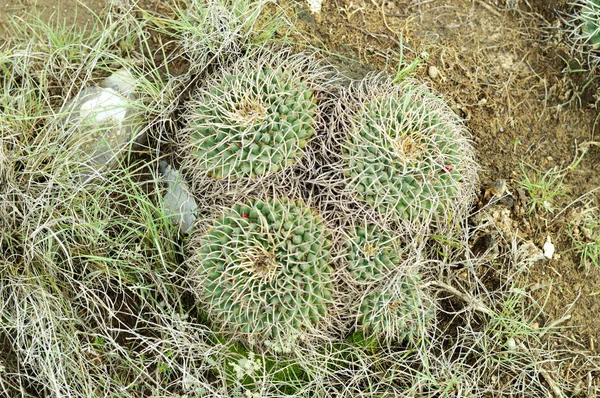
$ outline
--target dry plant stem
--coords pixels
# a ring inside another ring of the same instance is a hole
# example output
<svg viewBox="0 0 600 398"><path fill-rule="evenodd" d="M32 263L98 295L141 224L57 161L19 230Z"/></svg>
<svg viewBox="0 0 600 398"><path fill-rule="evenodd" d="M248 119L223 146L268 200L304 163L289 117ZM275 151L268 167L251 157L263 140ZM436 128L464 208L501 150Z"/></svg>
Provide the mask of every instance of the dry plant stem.
<svg viewBox="0 0 600 398"><path fill-rule="evenodd" d="M595 188L581 195L573 201L568 205L566 206L559 212L557 214L551 221L552 224L562 213L563 213L573 205L578 202L582 200L586 197L594 193L599 190L600 190L600 186Z"/></svg>
<svg viewBox="0 0 600 398"><path fill-rule="evenodd" d="M496 16L500 18L502 17L502 14L497 10L493 8L493 7L481 0L476 0L477 3L490 12Z"/></svg>
<svg viewBox="0 0 600 398"><path fill-rule="evenodd" d="M494 316L494 312L490 308L483 304L477 299L466 293L461 292L457 289L445 283L437 281L432 281L425 284L425 286L436 286L445 290L459 298L475 309L475 310L490 316ZM536 368L546 381L552 390L553 393L556 398L560 398L564 397L563 393L554 380L547 371L540 366L536 365ZM569 319L571 315L568 315L550 324L550 327L555 326ZM520 347L525 351L530 351L521 342ZM541 336L546 332L544 332L539 335Z"/></svg>
<svg viewBox="0 0 600 398"><path fill-rule="evenodd" d="M436 286L443 289L459 298L472 307L477 311L481 312L490 316L494 315L493 311L479 300L466 293L461 292L457 289L445 283L437 281L432 281L427 283L422 287L432 286Z"/></svg>
<svg viewBox="0 0 600 398"><path fill-rule="evenodd" d="M544 329L539 335L540 338L544 336L550 330L567 321L572 317L570 314L568 314L556 320L551 323L546 327Z"/></svg>
<svg viewBox="0 0 600 398"><path fill-rule="evenodd" d="M544 370L541 366L537 369L544 378L552 390L553 394L555 398L562 398L565 396L561 389L558 386L554 380L545 369Z"/></svg>

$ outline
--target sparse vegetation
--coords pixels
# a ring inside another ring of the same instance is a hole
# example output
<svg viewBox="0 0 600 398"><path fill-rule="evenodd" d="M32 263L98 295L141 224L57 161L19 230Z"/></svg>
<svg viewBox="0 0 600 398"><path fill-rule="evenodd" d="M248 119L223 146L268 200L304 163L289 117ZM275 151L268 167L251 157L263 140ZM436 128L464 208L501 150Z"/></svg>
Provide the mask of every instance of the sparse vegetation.
<svg viewBox="0 0 600 398"><path fill-rule="evenodd" d="M465 127L441 96L407 78L421 60L393 78L381 73L356 80L341 74L320 51L302 52L291 46L293 25L262 1L214 0L172 7L168 16L114 4L86 30L45 24L38 18L13 22L13 36L0 54L0 318L0 393L7 396L132 397L149 396L211 397L536 396L564 396L576 386L560 377L553 365L563 359L544 339L556 334L524 282L533 262L516 237L504 233L505 249L476 256L470 246L481 227L468 221L478 182L474 152ZM95 122L82 113L65 123L66 103L122 67L135 77L135 108L143 141L130 140L96 178L82 182L78 174L84 162L72 145L82 127L93 130ZM166 181L158 166L166 158L180 170L198 204L192 236L182 235L172 209L164 205ZM529 212L554 211L555 199L564 194L563 175L552 170L530 174L522 165L523 179L519 183L532 199ZM594 207L577 221L572 243L584 262L598 265L599 227Z"/></svg>
<svg viewBox="0 0 600 398"><path fill-rule="evenodd" d="M569 234L572 240L573 248L581 260L581 263L586 270L592 265L600 268L600 216L598 208L592 207L588 205L576 212L573 218L572 224L569 230Z"/></svg>
<svg viewBox="0 0 600 398"><path fill-rule="evenodd" d="M530 201L529 213L536 211L545 211L553 214L555 207L555 199L566 196L566 187L563 183L564 174L560 171L549 169L543 173L527 165L528 171L526 165L522 162L521 167L523 179L516 182L527 191Z"/></svg>

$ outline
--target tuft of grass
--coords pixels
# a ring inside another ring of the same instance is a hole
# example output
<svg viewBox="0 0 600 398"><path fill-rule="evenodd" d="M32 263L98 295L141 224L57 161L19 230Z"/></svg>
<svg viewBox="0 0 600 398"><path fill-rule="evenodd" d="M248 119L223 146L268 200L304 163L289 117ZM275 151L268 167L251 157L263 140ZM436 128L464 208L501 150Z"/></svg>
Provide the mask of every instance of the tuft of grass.
<svg viewBox="0 0 600 398"><path fill-rule="evenodd" d="M581 259L581 264L587 272L592 265L600 268L600 212L597 207L586 206L575 215L568 232L571 238L574 250Z"/></svg>
<svg viewBox="0 0 600 398"><path fill-rule="evenodd" d="M244 53L248 49L256 47L262 47L265 43L275 41L278 33L292 30L291 24L283 19L283 12L279 12L269 18L265 14L265 8L275 3L271 0L261 0L257 1L243 0L211 0L207 1L193 0L183 8L176 2L169 4L171 16L154 15L143 11L143 18L151 25L153 30L177 41L184 58L189 62L189 67L193 73L200 74L207 71L211 72L216 67L226 66ZM288 37L286 32L282 38Z"/></svg>
<svg viewBox="0 0 600 398"><path fill-rule="evenodd" d="M551 168L543 173L529 166L529 171L526 170L525 163L521 163L521 168L523 179L515 181L528 192L530 199L530 207L528 213L530 214L535 211L542 209L553 214L555 205L554 201L558 198L567 196L567 189L563 182L564 174Z"/></svg>

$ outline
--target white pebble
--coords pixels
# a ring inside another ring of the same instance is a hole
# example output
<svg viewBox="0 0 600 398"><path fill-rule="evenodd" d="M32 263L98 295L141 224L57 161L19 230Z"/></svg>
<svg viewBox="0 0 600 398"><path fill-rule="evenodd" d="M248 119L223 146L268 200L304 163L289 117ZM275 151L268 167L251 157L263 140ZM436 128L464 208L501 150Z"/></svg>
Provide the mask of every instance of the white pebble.
<svg viewBox="0 0 600 398"><path fill-rule="evenodd" d="M439 71L437 67L433 65L430 65L428 69L428 74L431 79L437 79L439 75Z"/></svg>
<svg viewBox="0 0 600 398"><path fill-rule="evenodd" d="M555 247L552 243L549 234L545 243L543 247L544 252L544 256L549 259L552 259L555 252Z"/></svg>
<svg viewBox="0 0 600 398"><path fill-rule="evenodd" d="M319 14L321 11L322 5L322 1L324 0L307 0L309 9L311 13L315 14Z"/></svg>
<svg viewBox="0 0 600 398"><path fill-rule="evenodd" d="M179 226L183 233L189 234L193 227L196 220L195 212L197 211L198 207L196 202L183 178L179 172L162 160L159 164L162 174L168 185L167 192L164 197L165 212L171 222Z"/></svg>

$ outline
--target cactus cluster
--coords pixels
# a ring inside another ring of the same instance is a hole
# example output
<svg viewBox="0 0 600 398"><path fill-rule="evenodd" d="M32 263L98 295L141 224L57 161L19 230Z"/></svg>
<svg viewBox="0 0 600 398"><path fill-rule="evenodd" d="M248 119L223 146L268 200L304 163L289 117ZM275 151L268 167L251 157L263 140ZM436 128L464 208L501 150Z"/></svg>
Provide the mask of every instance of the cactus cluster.
<svg viewBox="0 0 600 398"><path fill-rule="evenodd" d="M418 276L410 276L406 274L407 270L403 252L408 249L402 248L400 238L369 224L367 227L353 228L345 245L345 269L348 275L349 283L357 292L358 304L354 311L356 323L366 337L403 340L415 337L423 327L423 314L427 320L432 318L432 307L426 308L423 291L417 286Z"/></svg>
<svg viewBox="0 0 600 398"><path fill-rule="evenodd" d="M269 175L295 163L302 155L303 150L315 132L316 106L310 77L297 72L306 68L298 57L285 53L252 55L244 58L203 87L189 104L189 111L185 118L187 124L184 133L193 170L204 170L210 177L234 180Z"/></svg>
<svg viewBox="0 0 600 398"><path fill-rule="evenodd" d="M366 336L364 348L380 349L381 340L405 343L420 337L435 311L420 280L423 235L412 235L415 225L442 225L449 219L464 221L459 202L468 204L476 182L473 155L462 124L445 103L421 86L370 75L357 82L341 74L319 56L265 45L252 47L249 42L276 26L258 19L262 2L194 1L175 26L157 17L151 25L164 37L182 34L181 46L168 54L188 56L189 68L175 79L169 72L169 59L135 63L143 75L130 75L131 63L118 59L123 49L105 58L106 32L102 31L95 47L60 45L82 58L64 71L70 80L40 94L38 88L53 82L44 66L33 67L25 60L55 57L55 50L42 57L27 44L22 71L7 69L3 76L6 143L0 150L0 285L8 285L7 297L25 285L17 276L40 282L40 298L47 294L65 301L69 315L79 331L58 327L67 343L54 350L19 345L11 327L0 328L15 352L36 395L43 395L54 382L64 396L93 391L110 397L132 386L132 394L230 396L230 386L287 396L309 391L308 383L338 379L312 353L353 342L346 336ZM45 351L58 358L71 349L75 379L56 374L56 362L27 360ZM78 88L73 83L94 78L109 61L129 66L105 79L98 87ZM147 144L119 168L114 166L142 136ZM367 366L347 357L340 381ZM15 306L10 317L27 324L27 313ZM138 19L130 36L145 39ZM141 351L145 365L128 372ZM583 29L596 35L597 26L591 21ZM197 22L198 31L187 30L186 22ZM67 102L56 101L61 86ZM115 167L92 182L90 177ZM73 183L73 174L89 184ZM217 363L222 372L206 372ZM187 390L184 385L198 386L198 391ZM184 321L189 312L199 318ZM107 374L98 380L93 370ZM152 117L144 128L141 118ZM254 26L268 27L257 34Z"/></svg>
<svg viewBox="0 0 600 398"><path fill-rule="evenodd" d="M463 220L462 213L475 185L473 155L462 124L445 103L422 87L411 82L399 84L380 76L370 76L346 88L338 87L340 114L319 114L334 109L320 105L323 96L318 82L324 75L296 72L309 69L300 59L287 53L266 54L262 52L249 54L219 76L208 81L188 104L183 135L184 170L202 175L201 180L248 181L271 175L298 161L309 139L337 141L321 130L320 121L341 119L343 138L337 156L327 156L328 144L320 141L325 155L306 163L326 168L329 159L338 159L343 171L332 185L345 187L341 191L325 190L327 203L342 202L348 197L355 201L349 208L365 202L377 216L369 220L351 215L352 223L340 256L339 265L350 295L349 305L337 302L339 284L333 279L333 256L329 233L324 223L304 202L287 199L246 200L254 194L243 196L242 204L233 205L224 200L229 212L213 220L210 229L193 234L190 265L198 284L196 295L217 326L235 336L242 336L251 344L260 338L263 348L286 347L300 336L323 331L322 326L333 320L353 318L362 331L372 336L401 340L418 334L423 324L418 313L424 309L424 294L417 285L418 270L407 277L405 253L397 229L404 221L429 225L432 219L442 226L449 219ZM336 213L332 219L345 220L344 216ZM288 192L295 197L302 197L303 192Z"/></svg>
<svg viewBox="0 0 600 398"><path fill-rule="evenodd" d="M464 201L465 184L471 186L472 152L465 139L462 126L447 105L421 87L413 84L392 84L391 79L387 81L368 80L358 89L357 100L353 96L349 101L357 103L357 110L353 116L343 155L349 190L360 200L365 202L393 221L421 222L450 215L456 206L455 201Z"/></svg>
<svg viewBox="0 0 600 398"><path fill-rule="evenodd" d="M400 240L385 231L380 231L374 224L370 224L365 227L352 228L345 246L345 265L347 273L354 284L365 285L370 285L378 282L395 271L401 262L401 253Z"/></svg>
<svg viewBox="0 0 600 398"><path fill-rule="evenodd" d="M333 294L330 234L323 220L303 202L283 198L251 201L233 206L226 214L216 220L207 232L200 237L190 260L194 266L199 284L197 293L201 301L205 303L210 317L215 319L224 329L263 342L267 340L284 343L316 330L327 314Z"/></svg>

